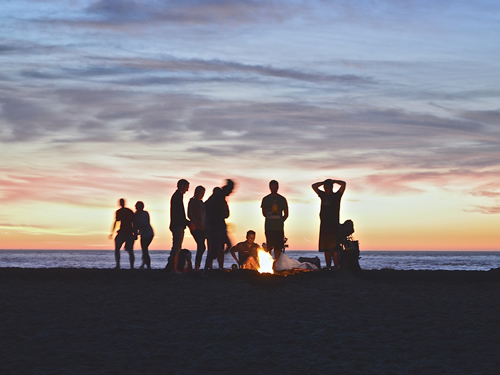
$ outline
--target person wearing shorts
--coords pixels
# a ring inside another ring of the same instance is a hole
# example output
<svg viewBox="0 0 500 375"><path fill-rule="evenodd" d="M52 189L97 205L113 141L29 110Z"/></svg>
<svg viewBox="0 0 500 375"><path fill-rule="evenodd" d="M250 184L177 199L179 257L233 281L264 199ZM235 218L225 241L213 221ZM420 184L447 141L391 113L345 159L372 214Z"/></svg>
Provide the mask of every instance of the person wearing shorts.
<svg viewBox="0 0 500 375"><path fill-rule="evenodd" d="M110 236L111 239L118 222L120 222L120 227L114 240L115 244L115 255L116 269L120 269L120 250L124 243L125 245L125 249L129 254L130 268L134 270L135 257L133 251L133 247L135 239L134 224L134 220L135 216L133 211L125 207L125 201L123 198L118 201L121 208L116 211L115 217Z"/></svg>
<svg viewBox="0 0 500 375"><path fill-rule="evenodd" d="M278 260L281 253L284 248L284 223L289 216L288 206L286 198L279 194L278 193L279 185L276 180L272 180L269 184L270 194L264 197L261 204L262 213L265 218L265 233L267 250L270 254L273 249L275 260Z"/></svg>

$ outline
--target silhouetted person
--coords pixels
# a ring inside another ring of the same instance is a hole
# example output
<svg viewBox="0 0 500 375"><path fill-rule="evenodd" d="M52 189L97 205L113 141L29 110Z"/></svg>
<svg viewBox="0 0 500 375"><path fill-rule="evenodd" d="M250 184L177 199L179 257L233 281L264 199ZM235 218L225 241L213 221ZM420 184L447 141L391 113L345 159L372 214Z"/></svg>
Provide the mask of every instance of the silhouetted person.
<svg viewBox="0 0 500 375"><path fill-rule="evenodd" d="M246 235L246 241L241 242L234 246L230 250L231 254L238 264L240 269L245 269L258 270L259 266L258 255L259 245L255 243L255 238L256 234L253 230L249 230ZM236 257L236 252L238 252L238 257Z"/></svg>
<svg viewBox="0 0 500 375"><path fill-rule="evenodd" d="M321 200L320 221L319 251L325 253L325 261L328 269L331 269L332 255L335 269L339 270L339 254L340 248L339 243L339 225L340 203L346 187L346 183L344 181L328 179L323 182L317 182L312 185L313 190L317 193ZM335 193L333 190L334 183L341 186ZM324 190L319 189L322 185Z"/></svg>
<svg viewBox="0 0 500 375"><path fill-rule="evenodd" d="M227 225L226 227L226 233L224 241L224 253L225 253L229 252L232 246L232 243L227 230Z"/></svg>
<svg viewBox="0 0 500 375"><path fill-rule="evenodd" d="M141 237L140 241L142 252L142 263L140 267L142 269L146 266L147 269L151 269L151 260L149 254L149 246L152 241L154 236L154 232L152 227L150 223L150 216L148 212L144 210L144 204L142 201L138 201L135 206L136 208L135 219L134 223L136 236L140 235Z"/></svg>
<svg viewBox="0 0 500 375"><path fill-rule="evenodd" d="M120 269L120 250L123 244L125 244L125 250L129 253L130 267L132 270L134 267L134 263L135 259L133 251L133 247L135 239L134 224L134 215L133 211L125 207L125 201L123 198L118 201L121 208L116 211L115 218L109 238L111 239L118 222L120 222L120 227L114 240L115 242L115 253L116 269Z"/></svg>
<svg viewBox="0 0 500 375"><path fill-rule="evenodd" d="M205 205L202 200L205 193L205 188L202 186L197 186L193 195L188 204L188 217L191 223L190 231L197 244L197 249L195 261L195 270L197 271L200 269L202 256L206 249L205 243L206 239L205 228L204 224L205 220Z"/></svg>
<svg viewBox="0 0 500 375"><path fill-rule="evenodd" d="M277 181L273 180L269 182L269 186L271 193L263 198L261 203L262 213L265 218L265 230L267 250L270 254L274 248L275 259L278 260L281 253L284 248L284 223L288 217L289 214L287 200L282 195L278 194L279 185Z"/></svg>
<svg viewBox="0 0 500 375"><path fill-rule="evenodd" d="M205 225L205 230L207 238L208 250L203 276L207 276L207 272L212 268L214 259L218 258L219 269L223 269L224 257L224 245L228 239L225 219L229 217L229 208L226 199L232 192L234 188L234 182L228 179L225 186L221 188L215 188L212 195L207 200L205 203L206 214Z"/></svg>
<svg viewBox="0 0 500 375"><path fill-rule="evenodd" d="M184 233L186 226L190 225L190 223L186 216L183 200L183 195L189 190L189 181L182 179L177 182L177 189L171 197L170 206L170 224L169 228L172 233L172 249L170 253L170 259L172 267L172 271L175 273L179 273L178 266L178 258L180 250L181 250L184 237Z"/></svg>

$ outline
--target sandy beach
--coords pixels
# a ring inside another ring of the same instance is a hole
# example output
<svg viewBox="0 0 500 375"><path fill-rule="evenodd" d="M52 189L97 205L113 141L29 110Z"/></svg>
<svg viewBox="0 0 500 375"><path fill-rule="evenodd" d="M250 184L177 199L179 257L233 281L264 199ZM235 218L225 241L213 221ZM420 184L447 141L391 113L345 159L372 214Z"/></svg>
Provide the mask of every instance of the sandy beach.
<svg viewBox="0 0 500 375"><path fill-rule="evenodd" d="M251 271L213 272L210 278L202 279L198 274L172 275L159 270L147 271L80 269L18 269L2 268L0 272L1 293L0 374L220 374L305 374L497 374L500 367L500 302L500 271L364 271L360 274L320 272L281 276L255 273Z"/></svg>

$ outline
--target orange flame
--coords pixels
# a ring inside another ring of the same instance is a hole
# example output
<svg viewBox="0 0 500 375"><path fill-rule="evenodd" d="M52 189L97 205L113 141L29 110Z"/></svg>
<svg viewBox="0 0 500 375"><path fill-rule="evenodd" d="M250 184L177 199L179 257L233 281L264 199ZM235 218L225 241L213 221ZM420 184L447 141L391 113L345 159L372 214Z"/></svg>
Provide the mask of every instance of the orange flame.
<svg viewBox="0 0 500 375"><path fill-rule="evenodd" d="M259 267L258 272L261 273L269 273L274 274L273 265L274 261L270 253L267 252L259 248L258 253Z"/></svg>

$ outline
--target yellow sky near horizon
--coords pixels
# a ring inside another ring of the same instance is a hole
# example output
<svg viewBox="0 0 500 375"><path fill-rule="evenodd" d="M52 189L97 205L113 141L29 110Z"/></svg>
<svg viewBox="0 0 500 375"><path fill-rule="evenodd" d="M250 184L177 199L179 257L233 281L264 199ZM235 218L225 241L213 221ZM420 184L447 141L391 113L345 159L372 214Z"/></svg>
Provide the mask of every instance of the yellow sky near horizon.
<svg viewBox="0 0 500 375"><path fill-rule="evenodd" d="M319 201L310 184L330 177L348 182L340 213L341 221L352 218L361 250L500 250L500 135L498 19L500 2L482 1L415 2L379 1L203 1L135 2L80 0L61 7L61 0L28 1L3 1L0 16L0 249L113 249L113 242L108 239L118 199L124 197L131 209L138 200L144 201L157 234L151 249L170 249L169 201L178 179L187 178L192 186L185 198L185 207L197 184L207 187L207 195L229 177L238 183L229 201L234 242L243 240L248 229L256 230L259 243L264 241L260 201L267 193L270 179L280 181L280 193L288 199L291 215L284 228L291 250L316 250L319 227ZM188 230L184 247L196 248Z"/></svg>
<svg viewBox="0 0 500 375"><path fill-rule="evenodd" d="M365 196L349 191L349 184L341 204L341 221L353 219L355 228L354 238L360 241L361 250L499 250L500 237L496 230L497 222L489 216L474 212L464 214L462 207L456 205L456 199L430 199L424 195L418 199L406 197L384 197ZM33 202L29 204L5 206L3 212L19 222L38 223L34 225L0 225L1 249L113 249L113 242L108 238L117 206L99 207L71 204ZM285 225L285 234L289 239L290 250L317 250L320 200L312 190L305 189L299 202L293 197L288 197L290 216ZM260 200L250 201L239 201L238 196L241 188L228 198L231 214L227 221L233 242L243 241L247 230L252 229L257 232L256 242L265 242L263 226L264 222L260 209ZM151 250L168 250L171 246L171 234L169 230L169 195L159 200L140 198L127 200L127 206L134 209L135 200L144 200L156 233ZM197 248L187 228L183 247L193 250ZM184 199L186 207L194 189L190 188Z"/></svg>

